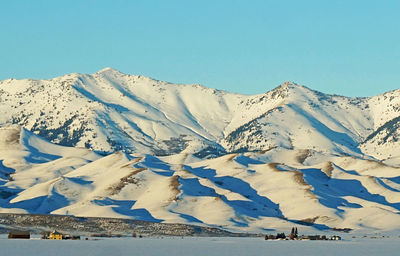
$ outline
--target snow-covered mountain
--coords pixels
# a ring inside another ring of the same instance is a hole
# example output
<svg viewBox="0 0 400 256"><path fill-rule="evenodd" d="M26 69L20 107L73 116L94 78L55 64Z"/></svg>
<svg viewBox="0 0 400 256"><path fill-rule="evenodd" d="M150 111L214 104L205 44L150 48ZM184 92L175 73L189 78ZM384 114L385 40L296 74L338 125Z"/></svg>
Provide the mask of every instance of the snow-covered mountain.
<svg viewBox="0 0 400 256"><path fill-rule="evenodd" d="M0 124L9 123L16 123L37 134L53 142L61 145L91 148L97 151L113 152L118 150L147 152L159 155L179 152L188 147L195 151L199 148L206 146L220 147L216 142L223 137L224 128L229 123L237 104L243 97L239 95L231 94L207 88L197 85L178 85L154 80L146 77L125 75L113 69L106 69L90 75L73 74L45 81L23 80L4 80L0 85L1 108L0 113Z"/></svg>
<svg viewBox="0 0 400 256"><path fill-rule="evenodd" d="M399 229L400 193L400 155L396 150L399 145L400 99L398 90L369 98L353 98L324 94L294 83L286 82L270 91L259 95L239 95L195 85L172 84L140 76L127 75L108 68L93 74L71 74L49 80L5 80L0 82L0 211L118 217L156 221L194 223L220 226L239 230L258 231L290 227L295 223L317 228L344 228Z"/></svg>
<svg viewBox="0 0 400 256"><path fill-rule="evenodd" d="M226 152L260 151L275 147L306 149L359 156L363 151L379 159L385 159L394 156L390 149L397 145L396 129L397 119L400 115L400 90L369 98L352 98L324 94L293 83L287 82L264 94L251 96L235 94L195 85L172 84L140 76L126 75L108 67L94 74L71 74L49 80L22 80L8 79L0 82L0 125L17 124L54 143L66 146L83 147L108 153L118 151L148 153L158 155L170 155L182 152L196 153L200 156L217 155Z"/></svg>

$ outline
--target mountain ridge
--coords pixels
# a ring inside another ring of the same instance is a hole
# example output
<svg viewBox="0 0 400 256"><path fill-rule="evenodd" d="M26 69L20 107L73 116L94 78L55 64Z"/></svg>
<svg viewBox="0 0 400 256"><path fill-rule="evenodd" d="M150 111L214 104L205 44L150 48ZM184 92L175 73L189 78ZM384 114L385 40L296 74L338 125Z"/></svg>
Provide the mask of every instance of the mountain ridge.
<svg viewBox="0 0 400 256"><path fill-rule="evenodd" d="M295 225L302 225L302 229L319 229L392 230L399 229L400 175L400 154L395 153L399 145L400 99L398 90L367 98L354 98L325 94L288 81L264 94L242 95L211 89L198 85L177 85L139 76L126 75L112 69L106 69L93 74L71 74L49 80L0 80L0 212L125 218L166 223L184 223L225 228L230 230L258 232L287 229Z"/></svg>
<svg viewBox="0 0 400 256"><path fill-rule="evenodd" d="M336 140L335 132L346 133L361 147L371 153L371 146L362 144L367 137L387 122L399 116L400 103L394 95L399 94L398 90L367 98L353 98L337 95L326 94L295 83L288 81L265 93L254 95L244 95L208 88L197 84L189 85L169 83L142 76L124 74L112 68L105 68L93 74L82 74L74 73L48 80L0 80L0 100L4 103L0 109L0 125L10 124L18 124L59 145L87 147L100 152L112 152L116 150L131 152L135 150L163 155L175 154L188 147L198 152L213 148L228 152L251 150L261 150L275 146L311 148L316 145L294 144L306 132L325 140L327 134ZM288 125L273 119L279 118L282 120L300 116L302 120L298 127L305 127L302 135L293 136L294 132ZM251 122L259 127L270 126L269 130L257 129L257 134L242 129ZM242 134L247 141L245 146L231 136L235 134ZM336 146L341 139L337 139L332 145L323 147L335 148L342 153ZM388 158L388 153L380 152L379 159ZM39 110L43 104L53 106ZM380 109L386 109L386 113L379 113ZM387 106L380 106L384 100ZM375 105L372 111L368 107ZM276 129L272 134L268 131ZM278 114L283 111L288 114Z"/></svg>

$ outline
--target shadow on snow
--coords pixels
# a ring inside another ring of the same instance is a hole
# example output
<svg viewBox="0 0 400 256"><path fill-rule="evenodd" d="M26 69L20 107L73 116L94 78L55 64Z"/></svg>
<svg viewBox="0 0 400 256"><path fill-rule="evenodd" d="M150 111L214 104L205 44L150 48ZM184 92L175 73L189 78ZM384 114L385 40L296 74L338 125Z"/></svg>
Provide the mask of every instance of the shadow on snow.
<svg viewBox="0 0 400 256"><path fill-rule="evenodd" d="M247 221L245 217L257 218L262 217L283 217L278 204L276 204L266 197L258 195L257 191L252 188L249 184L240 179L228 176L216 177L216 171L212 169L201 168L191 168L189 165L184 168L199 177L207 179L214 183L217 186L223 189L239 194L249 200L230 200L224 195L220 195L213 189L200 184L197 178L193 179L184 179L180 178L179 180L182 185L180 188L184 194L195 196L211 196L220 198L224 202L232 208L240 219L241 220L230 220L239 226L248 226Z"/></svg>
<svg viewBox="0 0 400 256"><path fill-rule="evenodd" d="M131 217L136 220L148 221L155 222L161 222L164 220L154 218L150 213L150 212L145 209L141 208L142 209L131 209L136 202L137 201L129 200L116 200L108 198L106 198L101 200L97 199L93 200L92 202L100 206L112 206L112 209L117 213L127 216Z"/></svg>

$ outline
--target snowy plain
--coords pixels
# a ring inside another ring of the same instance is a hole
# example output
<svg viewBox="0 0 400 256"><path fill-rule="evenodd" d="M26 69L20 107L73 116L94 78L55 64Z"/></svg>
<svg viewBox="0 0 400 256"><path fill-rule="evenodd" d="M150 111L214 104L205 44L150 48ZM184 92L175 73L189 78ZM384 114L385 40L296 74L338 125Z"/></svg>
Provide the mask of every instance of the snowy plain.
<svg viewBox="0 0 400 256"><path fill-rule="evenodd" d="M81 255L90 256L100 256L111 255L115 256L126 255L138 255L142 256L169 255L181 256L188 255L201 256L206 255L211 256L216 255L220 256L229 255L247 256L258 255L289 255L291 254L312 256L317 255L351 255L355 256L374 255L398 255L400 248L400 237L395 237L374 239L368 238L350 238L340 241L265 241L262 237L258 238L190 238L186 237L150 238L135 239L131 238L112 238L96 240L63 241L41 240L9 240L3 235L0 239L1 255L37 255L48 256L53 255L64 256L77 256Z"/></svg>

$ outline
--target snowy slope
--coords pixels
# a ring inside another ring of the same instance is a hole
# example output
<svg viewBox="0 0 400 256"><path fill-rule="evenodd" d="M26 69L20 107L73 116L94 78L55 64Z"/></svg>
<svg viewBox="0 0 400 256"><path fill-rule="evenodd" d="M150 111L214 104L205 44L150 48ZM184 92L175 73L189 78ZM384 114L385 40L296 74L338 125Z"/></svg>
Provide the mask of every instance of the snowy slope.
<svg viewBox="0 0 400 256"><path fill-rule="evenodd" d="M399 147L400 129L399 131L400 119L400 90L396 90L370 98L368 101L371 111L370 117L374 122L374 130L365 140L360 146L360 147L366 154L371 155L379 159L386 160L400 157L400 155L395 149Z"/></svg>
<svg viewBox="0 0 400 256"><path fill-rule="evenodd" d="M101 157L86 149L70 148L51 144L33 134L17 127L1 128L0 158L2 177L0 188L0 211L85 216L119 217L150 221L218 226L234 230L258 232L287 229L294 225L303 225L302 230L338 228L349 228L359 230L396 230L400 228L400 169L374 160L322 153L318 151L275 148L265 152L253 152L229 154L211 159L200 159L185 153L162 157L150 155L135 156L119 152Z"/></svg>
<svg viewBox="0 0 400 256"><path fill-rule="evenodd" d="M148 153L158 155L171 155L184 151L188 153L196 153L200 156L219 155L224 152L236 152L266 150L275 146L289 148L308 149L357 155L363 150L377 158L382 159L389 157L386 149L376 155L371 149L377 142L369 137L382 130L382 126L399 116L400 103L396 95L400 93L396 91L371 98L350 98L333 95L327 95L290 82L286 82L274 89L264 94L250 96L235 94L195 85L172 84L141 76L123 74L110 67L93 74L71 74L49 80L21 80L9 79L0 82L0 125L17 124L55 143L66 146L84 147L107 153L118 151Z"/></svg>
<svg viewBox="0 0 400 256"><path fill-rule="evenodd" d="M324 94L288 81L264 94L247 96L211 89L198 85L173 84L144 77L123 74L109 67L94 74L71 74L49 80L5 80L0 82L0 212L16 212L118 217L164 222L175 222L217 226L244 231L258 231L287 228L296 224L312 229L343 228L379 230L399 229L400 177L400 156L397 152L400 134L400 109L399 90L369 98L353 98Z"/></svg>
<svg viewBox="0 0 400 256"><path fill-rule="evenodd" d="M0 98L2 103L0 107L0 124L11 123L16 123L38 134L55 143L68 146L77 146L91 148L96 150L109 152L122 149L126 151L154 152L158 154L169 154L181 151L191 143L195 148L204 144L214 145L216 140L222 136L223 129L230 120L233 110L242 96L209 89L198 85L178 85L157 81L146 77L126 75L112 69L106 69L92 75L72 74L50 80L37 81L29 80L5 80L0 83Z"/></svg>
<svg viewBox="0 0 400 256"><path fill-rule="evenodd" d="M285 83L275 89L247 103L250 113L256 112L258 107L264 111L260 115L229 133L223 140L223 145L231 151L239 150L243 151L264 150L275 147L303 149L312 149L322 151L359 155L360 151L357 146L371 132L373 124L364 110L367 103L362 100L323 94L293 83Z"/></svg>

